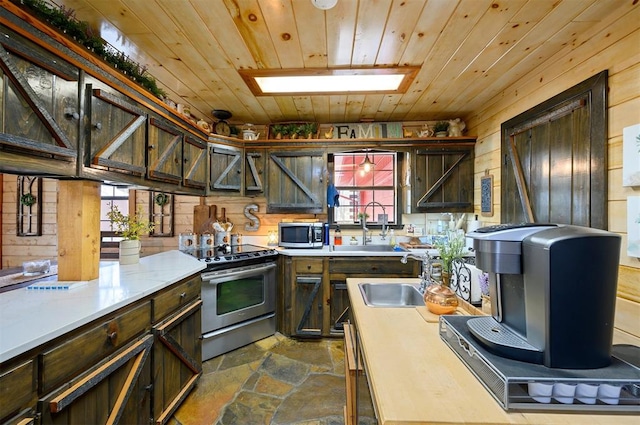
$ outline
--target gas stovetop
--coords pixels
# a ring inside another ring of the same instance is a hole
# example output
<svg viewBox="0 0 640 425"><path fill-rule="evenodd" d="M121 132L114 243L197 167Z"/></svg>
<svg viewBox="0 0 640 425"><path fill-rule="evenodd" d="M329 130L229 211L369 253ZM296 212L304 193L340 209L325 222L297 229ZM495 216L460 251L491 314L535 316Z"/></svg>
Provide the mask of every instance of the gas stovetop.
<svg viewBox="0 0 640 425"><path fill-rule="evenodd" d="M210 265L237 263L248 261L265 260L274 258L278 255L277 250L254 245L245 244L231 247L233 246L226 245L212 248L189 250L183 250L184 253L194 256L200 261L204 262Z"/></svg>

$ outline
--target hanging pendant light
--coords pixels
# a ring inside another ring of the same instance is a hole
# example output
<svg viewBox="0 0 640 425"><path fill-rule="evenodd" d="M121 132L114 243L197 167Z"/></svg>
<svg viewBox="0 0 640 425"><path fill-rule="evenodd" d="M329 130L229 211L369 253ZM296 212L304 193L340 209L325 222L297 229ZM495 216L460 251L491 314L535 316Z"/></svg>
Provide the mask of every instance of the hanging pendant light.
<svg viewBox="0 0 640 425"><path fill-rule="evenodd" d="M364 161L360 164L360 168L364 170L366 172L368 172L372 170L375 164L370 160L368 156L368 151L366 154L365 152L365 157Z"/></svg>

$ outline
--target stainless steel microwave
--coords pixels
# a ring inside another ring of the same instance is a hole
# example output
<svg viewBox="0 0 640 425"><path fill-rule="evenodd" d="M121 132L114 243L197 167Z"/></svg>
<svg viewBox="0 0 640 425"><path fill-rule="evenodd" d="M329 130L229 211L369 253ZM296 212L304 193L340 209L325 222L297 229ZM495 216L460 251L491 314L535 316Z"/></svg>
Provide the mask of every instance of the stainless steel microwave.
<svg viewBox="0 0 640 425"><path fill-rule="evenodd" d="M281 222L279 225L279 246L286 248L322 248L323 244L323 223L319 222Z"/></svg>

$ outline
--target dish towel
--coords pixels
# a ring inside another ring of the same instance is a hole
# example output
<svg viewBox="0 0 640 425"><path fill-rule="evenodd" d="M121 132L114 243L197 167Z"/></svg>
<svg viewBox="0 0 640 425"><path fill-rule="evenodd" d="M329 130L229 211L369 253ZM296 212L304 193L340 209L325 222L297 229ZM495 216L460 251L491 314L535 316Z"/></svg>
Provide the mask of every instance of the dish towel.
<svg viewBox="0 0 640 425"><path fill-rule="evenodd" d="M327 199L328 207L332 207L339 206L339 191L338 191L333 183L330 183L327 188Z"/></svg>

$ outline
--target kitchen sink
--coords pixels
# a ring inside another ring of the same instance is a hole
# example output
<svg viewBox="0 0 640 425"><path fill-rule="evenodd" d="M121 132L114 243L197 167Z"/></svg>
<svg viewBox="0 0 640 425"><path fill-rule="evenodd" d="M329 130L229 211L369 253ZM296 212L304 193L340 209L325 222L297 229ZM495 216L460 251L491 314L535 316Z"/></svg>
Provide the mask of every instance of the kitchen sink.
<svg viewBox="0 0 640 425"><path fill-rule="evenodd" d="M339 252L406 252L406 249L398 246L386 245L335 245L333 247L334 251Z"/></svg>
<svg viewBox="0 0 640 425"><path fill-rule="evenodd" d="M366 305L376 307L406 307L423 306L425 305L422 294L420 293L415 285L408 284L366 283L360 283L359 288Z"/></svg>

